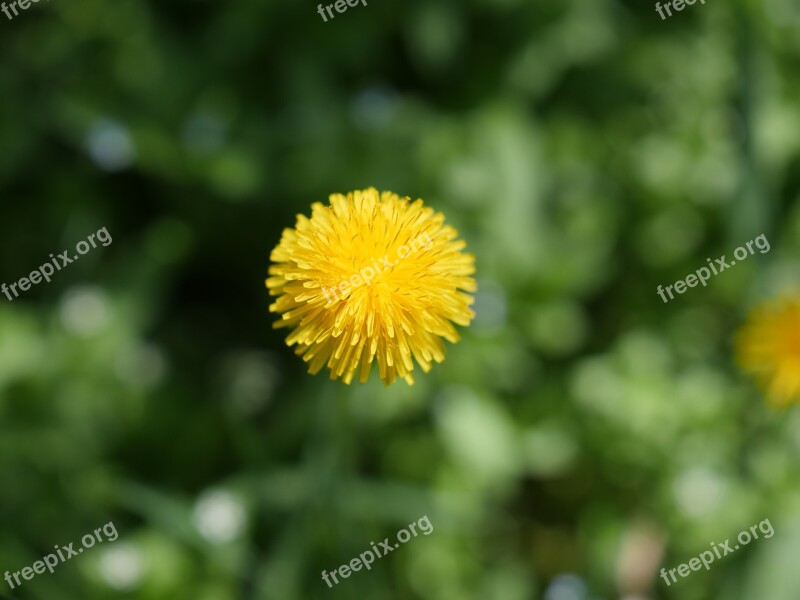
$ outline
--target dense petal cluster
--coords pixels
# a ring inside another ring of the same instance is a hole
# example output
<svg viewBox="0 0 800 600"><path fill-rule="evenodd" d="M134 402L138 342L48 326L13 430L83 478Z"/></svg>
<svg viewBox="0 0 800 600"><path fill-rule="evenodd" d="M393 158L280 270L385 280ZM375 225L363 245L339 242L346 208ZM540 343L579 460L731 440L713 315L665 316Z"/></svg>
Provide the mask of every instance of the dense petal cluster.
<svg viewBox="0 0 800 600"><path fill-rule="evenodd" d="M444 224L444 216L419 200L401 199L395 194L371 189L331 195L329 206L314 202L310 218L298 214L295 229L285 229L281 240L272 253L267 287L276 300L269 309L282 315L274 326L294 328L285 341L310 365L309 372L316 373L327 365L332 379L340 378L349 384L358 370L361 383L367 381L374 359L378 364L381 379L388 385L399 376L413 385L414 359L426 373L434 362L441 362L446 354L442 338L454 343L460 338L453 324L467 326L475 315L470 308L476 286L474 278L474 255L462 252L466 245L453 227Z"/></svg>
<svg viewBox="0 0 800 600"><path fill-rule="evenodd" d="M770 401L774 405L783 407L793 402L800 402L800 296L767 303L754 310L745 326L740 331L737 342L738 359L743 368L756 376L764 388Z"/></svg>

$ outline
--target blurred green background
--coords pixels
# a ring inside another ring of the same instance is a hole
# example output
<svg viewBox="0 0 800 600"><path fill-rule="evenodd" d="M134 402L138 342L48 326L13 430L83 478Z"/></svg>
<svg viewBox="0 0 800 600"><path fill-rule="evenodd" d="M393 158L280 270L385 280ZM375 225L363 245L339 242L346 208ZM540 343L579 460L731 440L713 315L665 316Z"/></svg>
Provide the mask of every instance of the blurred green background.
<svg viewBox="0 0 800 600"><path fill-rule="evenodd" d="M120 539L105 543L4 595L28 599L247 600L251 599L490 600L796 600L800 595L800 413L772 411L732 360L732 337L752 304L798 287L800 231L800 5L794 0L750 0L698 3L662 22L652 3L616 0L370 1L324 23L312 2L257 1L40 2L10 21L0 14L0 172L2 281L11 284L104 226L113 239L11 302L0 295L0 574L21 569L112 520ZM309 375L272 325L265 282L271 248L312 202L369 185L417 198L444 212L477 257L476 319L443 363L416 383L351 385ZM764 232L773 247L665 305L655 292ZM668 588L657 576L766 518L776 532ZM435 528L329 590L320 577L425 515Z"/></svg>

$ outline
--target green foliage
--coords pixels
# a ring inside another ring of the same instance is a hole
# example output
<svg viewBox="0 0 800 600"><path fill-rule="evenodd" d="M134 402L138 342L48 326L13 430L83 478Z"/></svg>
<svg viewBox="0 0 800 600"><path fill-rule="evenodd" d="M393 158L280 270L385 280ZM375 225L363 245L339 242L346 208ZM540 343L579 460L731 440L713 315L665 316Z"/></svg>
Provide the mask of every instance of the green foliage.
<svg viewBox="0 0 800 600"><path fill-rule="evenodd" d="M54 2L40 2L10 21L0 14L2 282L13 283L104 225L114 239L11 302L0 298L0 571L17 571L112 520L120 535L5 594L30 599L192 599L569 600L633 597L690 600L796 600L798 596L800 414L771 412L732 361L731 337L755 301L798 286L800 127L797 61L800 8L795 0L699 2L663 22L648 2L597 0L506 0L370 2L324 23L313 5L294 2ZM270 249L312 202L369 185L424 199L456 226L478 260L477 318L442 364L412 386L345 385L309 375L272 325L265 283ZM768 517L776 532L667 589L657 570L671 568ZM764 232L773 247L665 304L655 287L672 283ZM329 590L320 577L427 514L434 529Z"/></svg>

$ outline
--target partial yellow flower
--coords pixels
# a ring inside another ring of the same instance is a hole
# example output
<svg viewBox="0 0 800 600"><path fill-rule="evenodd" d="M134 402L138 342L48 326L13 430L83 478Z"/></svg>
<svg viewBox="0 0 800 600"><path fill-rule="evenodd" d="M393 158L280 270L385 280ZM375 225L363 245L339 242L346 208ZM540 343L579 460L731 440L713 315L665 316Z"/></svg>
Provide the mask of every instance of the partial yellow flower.
<svg viewBox="0 0 800 600"><path fill-rule="evenodd" d="M309 365L312 375L327 365L332 379L340 378L349 385L358 369L360 382L366 382L375 359L383 382L390 385L398 376L413 384L414 359L426 373L434 362L442 362L446 353L442 338L454 343L460 338L453 324L468 326L474 316L471 306L476 285L474 278L474 255L462 252L466 245L453 227L444 224L443 214L425 206L421 198L415 201L373 188L330 196L330 206L314 202L310 219L298 214L295 229L285 229L279 244L272 252L267 287L276 300L269 309L282 315L273 326L294 328L286 340Z"/></svg>
<svg viewBox="0 0 800 600"><path fill-rule="evenodd" d="M737 357L740 364L745 370L755 375L765 391L771 404L784 407L793 402L800 402L800 296L766 303L752 311L747 323L741 330L737 338Z"/></svg>

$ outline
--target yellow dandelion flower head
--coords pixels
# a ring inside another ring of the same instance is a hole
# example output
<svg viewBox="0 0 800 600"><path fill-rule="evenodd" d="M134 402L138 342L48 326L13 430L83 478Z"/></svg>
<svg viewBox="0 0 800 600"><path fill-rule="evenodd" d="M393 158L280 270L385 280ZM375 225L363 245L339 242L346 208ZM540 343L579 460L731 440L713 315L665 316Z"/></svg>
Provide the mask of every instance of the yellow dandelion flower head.
<svg viewBox="0 0 800 600"><path fill-rule="evenodd" d="M295 229L284 229L281 240L272 253L267 288L277 299L269 308L282 316L273 326L293 328L286 340L309 365L312 375L327 365L332 379L340 378L349 385L358 369L360 382L367 381L374 359L378 364L380 378L388 385L399 376L412 385L413 358L426 373L434 362L442 362L445 354L443 338L454 344L460 338L453 324L468 326L474 316L471 306L476 285L474 278L474 255L462 252L466 245L453 227L444 224L444 215L417 201L373 189L330 195L330 204L313 203L311 218L298 214Z"/></svg>
<svg viewBox="0 0 800 600"><path fill-rule="evenodd" d="M737 360L743 368L754 375L765 390L769 400L773 405L783 407L793 402L800 402L800 296L768 302L756 308L740 331L737 338Z"/></svg>

